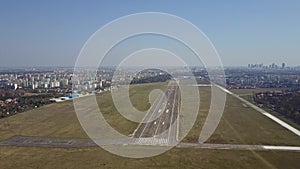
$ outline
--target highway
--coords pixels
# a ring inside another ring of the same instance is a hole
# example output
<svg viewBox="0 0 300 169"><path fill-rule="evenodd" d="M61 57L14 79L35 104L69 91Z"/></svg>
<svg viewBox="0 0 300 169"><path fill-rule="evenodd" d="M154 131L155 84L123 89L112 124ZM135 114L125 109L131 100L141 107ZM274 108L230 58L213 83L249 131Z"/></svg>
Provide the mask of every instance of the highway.
<svg viewBox="0 0 300 169"><path fill-rule="evenodd" d="M178 87L177 82L173 80L169 82L166 91L158 97L153 105L149 110L147 114L142 122L138 127L133 134L132 143L142 145L175 145L176 143L177 126L178 108ZM163 95L165 95L167 99L163 99ZM154 117L158 117L155 120Z"/></svg>

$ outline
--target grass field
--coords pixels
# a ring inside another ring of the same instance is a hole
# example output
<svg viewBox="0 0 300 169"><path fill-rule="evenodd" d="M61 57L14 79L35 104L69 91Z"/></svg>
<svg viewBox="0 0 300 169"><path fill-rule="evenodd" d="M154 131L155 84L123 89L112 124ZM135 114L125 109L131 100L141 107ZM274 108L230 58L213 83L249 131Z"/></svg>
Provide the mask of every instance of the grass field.
<svg viewBox="0 0 300 169"><path fill-rule="evenodd" d="M140 159L133 159L125 158L113 155L99 148L71 149L41 148L8 147L1 147L0 156L1 164L1 168L9 169L10 168L14 169L18 168L27 169L51 169L55 168L59 169L63 168L68 169L78 168L81 169L108 168L128 168L132 169L147 168L180 168L227 169L237 168L250 169L270 169L274 168L291 169L298 169L300 157L299 153L293 152L258 152L248 151L226 150L207 150L199 149L175 148L165 153L155 157Z"/></svg>
<svg viewBox="0 0 300 169"><path fill-rule="evenodd" d="M288 168L292 169L300 168L300 152L254 151L230 150L209 150L193 148L175 148L161 155L155 157L142 159L131 159L115 156L99 148L66 149L62 148L5 147L0 147L0 152L1 168L9 169L22 168L90 168L153 168L157 167L164 168L204 168L215 169L220 168L224 169L229 168L281 168L283 169ZM235 98L228 96L224 114L219 126L214 134L207 142L212 143L251 144L282 145L300 145L300 139L288 131L262 115L251 109L243 107L241 102ZM6 139L14 135L35 136L62 137L87 138L78 121L74 111L72 102L64 102L45 106L4 119L0 119L0 140ZM138 124L127 120L117 113L112 103L111 94L107 92L96 96L104 116L113 127L124 134L131 134ZM130 98L133 104L139 110L146 110L150 106L148 102L148 95L151 90L157 88L163 90L167 83L154 83L150 84L135 85L130 90ZM201 128L206 117L210 103L210 87L199 87L201 98L201 105L196 123L193 128L185 139L185 142L197 142Z"/></svg>
<svg viewBox="0 0 300 169"><path fill-rule="evenodd" d="M9 117L10 118L0 119L1 130L0 131L0 140L5 139L14 135L35 136L61 137L72 137L85 138L87 137L80 125L77 119L76 115L74 111L73 104L70 100L66 102L58 103L48 105L32 110Z"/></svg>
<svg viewBox="0 0 300 169"><path fill-rule="evenodd" d="M241 97L253 103L254 103L252 97L253 92L257 93L260 92L274 91L279 90L284 90L286 89L281 89L263 88L258 88L256 89L238 89L230 90L233 92L240 95L240 97ZM269 108L262 107L262 109L263 109L280 119L290 125L299 130L300 130L300 125L285 117L284 116L277 113L272 110L268 109Z"/></svg>
<svg viewBox="0 0 300 169"><path fill-rule="evenodd" d="M251 144L274 145L300 145L300 138L296 135L287 130L263 115L250 108L245 108L240 101L235 98L231 96L227 96L227 102L223 116L220 124L213 136L210 138L208 142L215 143L223 142L223 143L246 144Z"/></svg>
<svg viewBox="0 0 300 169"><path fill-rule="evenodd" d="M239 100L227 94L227 99L225 109L221 120L218 127L215 132L207 142L210 143L219 143L242 144L251 144L274 145L300 145L300 141L299 137L295 135L261 114L250 108L245 108ZM199 113L198 118L193 128L185 139L184 142L197 142L198 138L209 108L210 104L210 87L199 87L201 98L201 105Z"/></svg>
<svg viewBox="0 0 300 169"><path fill-rule="evenodd" d="M108 123L116 130L125 135L127 135L132 134L139 124L128 120L125 118L120 114L118 112L114 106L113 103L112 97L110 92L106 92L99 95L97 95L97 100L103 114L103 115ZM155 89L161 89L162 91L166 88L167 84L167 82L163 83L140 84L135 85L129 89L130 93L129 97L130 97L132 104L137 110L144 111L148 110L150 107L149 99L148 97L151 91Z"/></svg>
<svg viewBox="0 0 300 169"><path fill-rule="evenodd" d="M75 113L72 101L66 101L66 102L50 104L39 108L15 115L4 119L0 119L0 140L3 140L15 135L34 136L61 137L88 138L87 136L80 126L79 122ZM122 133L127 135L133 132L136 127L137 127L138 123L135 123L126 119L118 113L113 104L112 98L110 92L104 92L96 96L103 115L106 119L108 123L112 125L115 129ZM149 93L154 89L164 89L168 83L152 83L150 84L136 85L130 88L131 95L130 98L137 109L145 111L149 108L148 97Z"/></svg>

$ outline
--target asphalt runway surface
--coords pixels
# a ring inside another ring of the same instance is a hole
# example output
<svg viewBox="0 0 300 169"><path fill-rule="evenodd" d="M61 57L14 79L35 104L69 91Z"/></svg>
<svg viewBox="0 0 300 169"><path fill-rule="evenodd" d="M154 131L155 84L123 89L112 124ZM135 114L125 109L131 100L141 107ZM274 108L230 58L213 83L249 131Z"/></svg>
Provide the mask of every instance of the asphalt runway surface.
<svg viewBox="0 0 300 169"><path fill-rule="evenodd" d="M175 145L176 143L177 132L178 104L178 94L179 88L175 80L169 82L166 91L158 97L153 105L149 110L147 114L142 122L135 131L133 135L132 142L133 144L150 145ZM163 99L163 95L165 95L167 99Z"/></svg>

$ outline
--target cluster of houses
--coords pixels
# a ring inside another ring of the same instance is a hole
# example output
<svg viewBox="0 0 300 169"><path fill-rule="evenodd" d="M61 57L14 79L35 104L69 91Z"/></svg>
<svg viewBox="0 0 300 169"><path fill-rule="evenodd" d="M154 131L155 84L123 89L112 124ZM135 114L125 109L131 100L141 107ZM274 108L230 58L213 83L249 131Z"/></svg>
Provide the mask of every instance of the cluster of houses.
<svg viewBox="0 0 300 169"><path fill-rule="evenodd" d="M0 106L3 107L7 105L8 104L17 104L18 102L17 103L17 98L13 98L15 99L7 99L3 101L4 100L0 100Z"/></svg>
<svg viewBox="0 0 300 169"><path fill-rule="evenodd" d="M6 116L7 115L11 114L8 112L9 106L10 105L14 105L18 103L17 100L17 98L13 98L15 99L7 99L3 101L4 100L0 100L0 109L1 117L3 116L3 112L6 112Z"/></svg>

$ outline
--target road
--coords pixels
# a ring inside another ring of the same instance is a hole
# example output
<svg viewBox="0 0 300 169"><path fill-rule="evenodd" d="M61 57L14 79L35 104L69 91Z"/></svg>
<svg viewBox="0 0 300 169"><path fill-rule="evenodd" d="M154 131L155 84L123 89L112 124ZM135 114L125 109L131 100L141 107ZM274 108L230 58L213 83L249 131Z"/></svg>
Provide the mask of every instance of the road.
<svg viewBox="0 0 300 169"><path fill-rule="evenodd" d="M178 108L178 91L179 89L176 81L172 79L169 83L165 92L158 97L153 105L149 110L147 114L142 122L135 131L133 135L132 142L133 144L146 145L175 145L176 143L177 126ZM165 95L167 99L163 99L163 95Z"/></svg>
<svg viewBox="0 0 300 169"><path fill-rule="evenodd" d="M36 147L59 148L77 148L94 147L99 146L93 142L93 141L89 139L69 138L60 138L46 137L24 136L14 136L6 140L0 142L0 146L8 146L31 147ZM214 149L225 150L245 150L262 151L266 151L270 150L275 151L293 151L300 152L300 147L292 146L279 146L257 145L248 145L226 144L211 144L203 143L205 144L197 143L180 143L175 147L180 148L188 148L211 149L216 150ZM101 141L101 145L105 146L106 145L110 145L127 146L123 144L123 140L113 139L115 140L105 140ZM158 146L164 146L163 144Z"/></svg>

